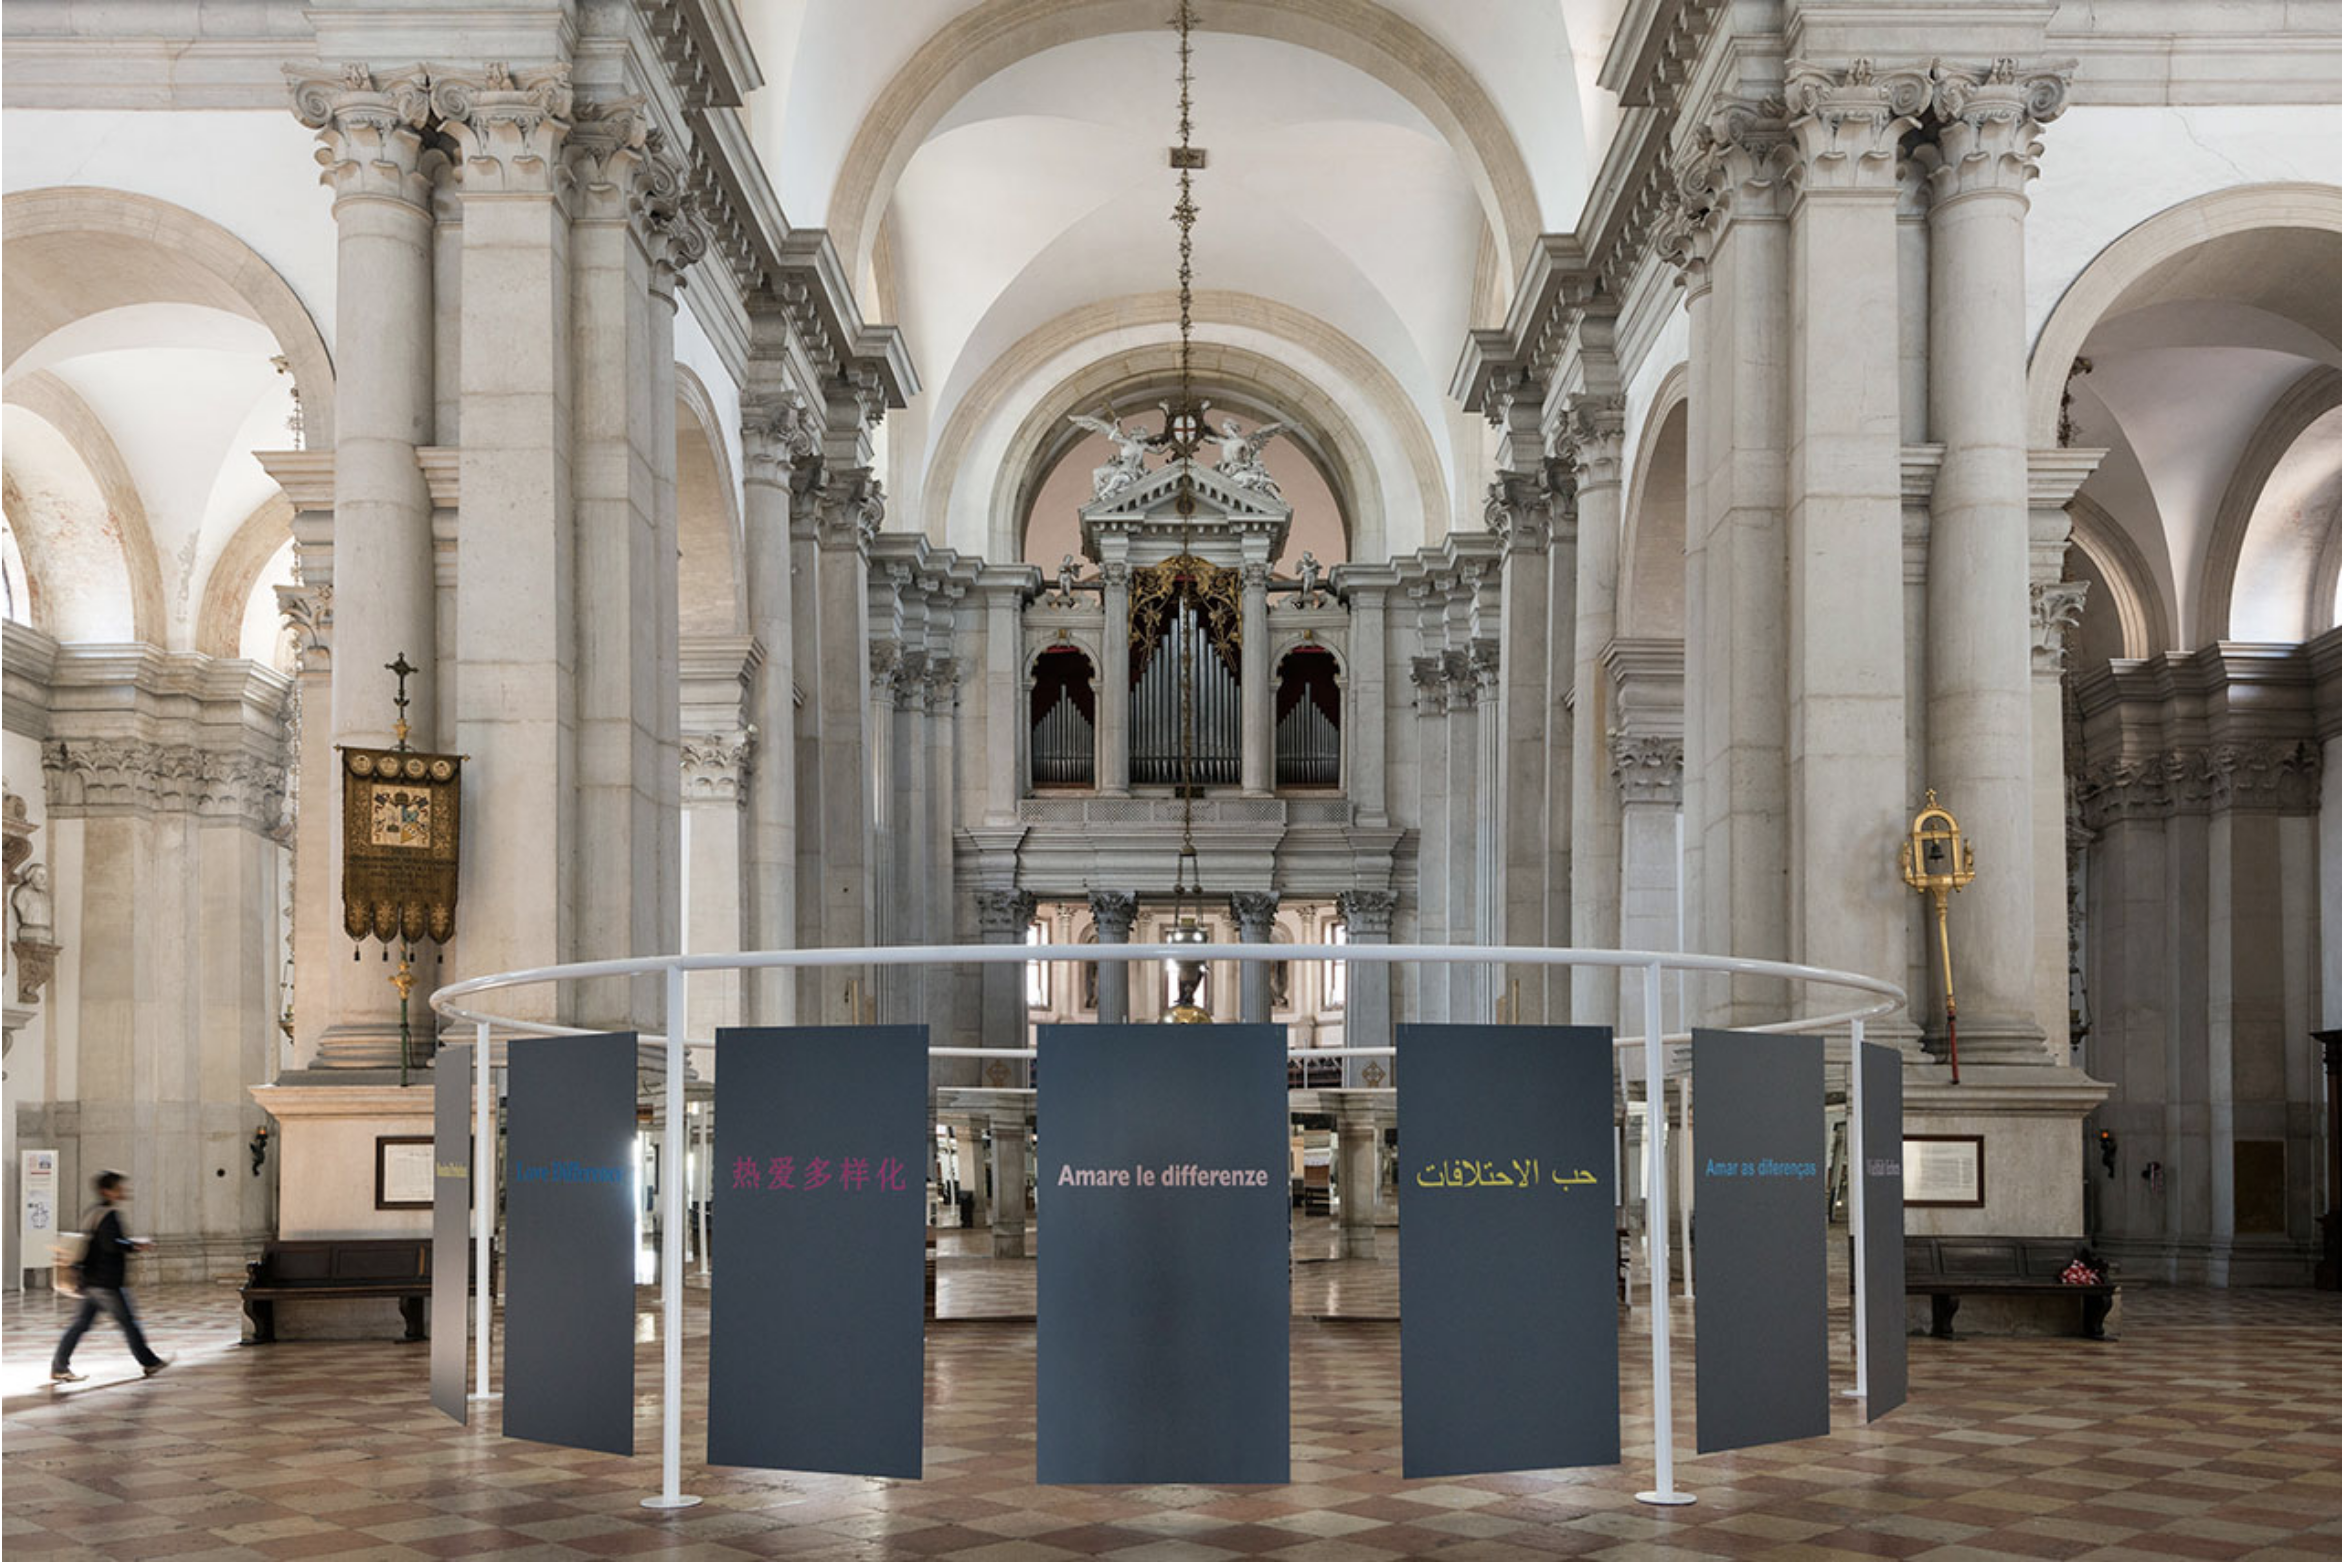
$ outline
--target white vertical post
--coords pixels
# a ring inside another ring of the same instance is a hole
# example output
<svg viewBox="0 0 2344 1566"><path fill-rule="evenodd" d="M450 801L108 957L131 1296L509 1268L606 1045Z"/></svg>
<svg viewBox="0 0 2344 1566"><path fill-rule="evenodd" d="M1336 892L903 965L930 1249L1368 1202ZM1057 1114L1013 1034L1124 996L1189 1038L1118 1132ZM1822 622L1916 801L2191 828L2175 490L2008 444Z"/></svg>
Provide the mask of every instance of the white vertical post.
<svg viewBox="0 0 2344 1566"><path fill-rule="evenodd" d="M1848 1135L1850 1169L1849 1228L1852 1243L1853 1339L1855 1362L1855 1385L1844 1395L1861 1400L1867 1396L1867 1363L1865 1193L1865 1150L1863 1135L1864 1071L1864 1022L1860 1019L1851 1022L1851 1053L1849 1082Z"/></svg>
<svg viewBox="0 0 2344 1566"><path fill-rule="evenodd" d="M474 1051L475 1100L472 1175L475 1232L474 1317L476 1365L473 1401L490 1401L491 1319L491 1250L500 1190L495 1155L496 1110L491 1087L491 1026L486 1022L477 1023Z"/></svg>
<svg viewBox="0 0 2344 1566"><path fill-rule="evenodd" d="M678 1154L685 1143L685 1008L686 974L678 962L667 965L665 1025L666 1088L665 1111L670 1156L662 1177L663 1228L661 1274L663 1370L662 1397L662 1493L640 1503L650 1509L679 1509L698 1505L700 1497L680 1493L682 1347L684 1182Z"/></svg>
<svg viewBox="0 0 2344 1566"><path fill-rule="evenodd" d="M1694 1295L1691 1229L1693 1218L1688 1191L1678 1196L1679 1236L1681 1257L1678 1263L1682 1276L1684 1298L1691 1299ZM1685 1146L1690 1147L1690 1076L1679 1083L1679 1132Z"/></svg>
<svg viewBox="0 0 2344 1566"><path fill-rule="evenodd" d="M709 1212L713 1187L712 1140L713 1103L703 1104L700 1119L700 1147L698 1163L701 1174L702 1189L698 1196L698 1269L702 1280L710 1278L709 1245Z"/></svg>
<svg viewBox="0 0 2344 1566"><path fill-rule="evenodd" d="M1652 1393L1655 1449L1655 1487L1637 1494L1637 1499L1651 1505L1690 1505L1696 1498L1675 1488L1673 1469L1673 1424L1669 1313L1667 1203L1668 1199L1667 1120L1663 1091L1664 1071L1661 1002L1662 963L1654 962L1645 967L1644 992L1648 1212L1658 1212L1658 1222L1647 1221L1649 1267L1648 1307L1651 1318Z"/></svg>

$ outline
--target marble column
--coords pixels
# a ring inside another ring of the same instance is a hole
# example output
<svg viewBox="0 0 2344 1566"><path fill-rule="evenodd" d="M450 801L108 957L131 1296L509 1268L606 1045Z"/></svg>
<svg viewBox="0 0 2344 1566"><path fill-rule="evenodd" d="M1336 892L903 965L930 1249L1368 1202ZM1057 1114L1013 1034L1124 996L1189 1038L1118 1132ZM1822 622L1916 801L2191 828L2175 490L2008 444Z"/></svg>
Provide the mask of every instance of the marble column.
<svg viewBox="0 0 2344 1566"><path fill-rule="evenodd" d="M293 751L287 806L292 825L289 900L292 909L293 1019L289 1064L299 1070L315 1064L321 1032L333 1022L332 997L352 979L334 970L350 968L339 898L341 821L337 805L339 778L332 729L333 559L332 454L296 451L254 453L294 507L294 585L275 588L279 611L293 640L295 686L286 711ZM301 809L303 783L313 804Z"/></svg>
<svg viewBox="0 0 2344 1566"><path fill-rule="evenodd" d="M1575 668L1579 523L1575 464L1558 460L1548 468L1551 491L1547 594L1548 619L1542 671L1548 740L1543 785L1545 824L1543 944L1560 947L1570 945L1575 833L1573 789L1575 750L1571 704ZM1545 1015L1559 1021L1571 1016L1576 975L1568 967L1549 965L1543 977Z"/></svg>
<svg viewBox="0 0 2344 1566"><path fill-rule="evenodd" d="M1344 1102L1336 1117L1336 1168L1341 1205L1338 1217L1339 1256L1345 1259L1374 1260L1377 1254L1375 1225L1380 1192L1380 1148L1384 1120L1367 1104ZM1353 1095L1337 1095L1347 1101Z"/></svg>
<svg viewBox="0 0 2344 1566"><path fill-rule="evenodd" d="M1546 796L1547 738L1546 661L1549 630L1547 488L1542 474L1501 473L1490 486L1484 518L1502 542L1501 683L1496 722L1501 734L1503 836L1502 940L1508 945L1534 946L1546 944L1548 817ZM1521 1022L1546 1019L1544 968L1509 971L1505 980L1522 986Z"/></svg>
<svg viewBox="0 0 2344 1566"><path fill-rule="evenodd" d="M868 551L885 513L880 484L867 467L832 472L821 501L818 543L818 592L821 600L817 687L807 697L824 709L818 763L822 773L819 896L822 944L836 949L870 944L874 919L873 845L869 762L872 744L867 722L870 685L868 618ZM855 1022L845 1000L847 979L860 978L860 994L870 994L870 973L831 969L821 991L825 1003L816 1016L829 1022Z"/></svg>
<svg viewBox="0 0 2344 1566"><path fill-rule="evenodd" d="M743 728L695 730L684 735L679 758L684 819L683 854L690 891L679 950L693 953L743 950L745 805L751 797L756 777L752 762L754 734ZM687 988L688 1037L696 1041L712 1039L714 1029L742 1023L742 973L721 971L693 975Z"/></svg>
<svg viewBox="0 0 2344 1566"><path fill-rule="evenodd" d="M2045 1060L2058 1066L2071 1063L2070 969L2077 954L2071 951L2069 833L2081 823L2071 820L2061 691L2069 638L2082 616L2088 583L2038 580L2031 590L2033 723L2035 762L2030 850L2035 869L2036 950L2032 967L2035 1013L2045 1032Z"/></svg>
<svg viewBox="0 0 2344 1566"><path fill-rule="evenodd" d="M1429 588L1420 582L1409 589L1419 600L1419 651L1409 664L1415 697L1419 814L1415 939L1423 944L1439 944L1451 940L1448 911L1449 835L1447 828L1448 770L1448 674L1437 633L1427 636L1422 598ZM1450 1019L1450 964L1422 964L1414 972L1418 1020L1446 1022Z"/></svg>
<svg viewBox="0 0 2344 1566"><path fill-rule="evenodd" d="M1620 864L1618 945L1625 949L1659 951L1679 949L1677 862L1678 823L1683 783L1683 743L1675 736L1621 733L1613 736L1611 772L1618 791ZM1628 973L1619 985L1617 1027L1622 1037L1641 1038L1645 1023L1644 992L1641 974ZM1663 975L1663 1031L1677 1031L1682 1027L1676 975Z"/></svg>
<svg viewBox="0 0 2344 1566"><path fill-rule="evenodd" d="M574 957L591 960L674 951L680 934L676 881L680 826L673 793L678 775L677 656L678 542L672 503L674 376L673 325L676 272L705 250L705 240L681 209L682 161L655 145L638 104L581 105L564 150L570 204L572 388L570 470L577 626L575 645L577 866ZM591 1024L656 1029L664 1002L658 976L585 982L576 989L579 1015Z"/></svg>
<svg viewBox="0 0 2344 1566"><path fill-rule="evenodd" d="M338 607L332 703L308 710L307 720L335 745L390 744L396 712L388 666L402 653L424 676L409 682L412 743L432 749L441 737L432 679L437 637L430 495L416 452L434 439L434 283L432 173L440 158L425 145L431 106L421 72L377 76L355 65L336 78L292 82L296 117L319 134L322 181L333 190L337 243L333 571L344 584L365 584ZM328 967L316 1061L322 1066L396 1067L399 1047L397 995L364 965L344 962ZM339 904L339 855L306 888L306 894ZM329 749L326 769L310 774L322 801L340 792Z"/></svg>
<svg viewBox="0 0 2344 1566"><path fill-rule="evenodd" d="M797 864L796 937L790 944L803 949L824 946L821 894L823 884L824 776L821 759L827 712L820 698L823 602L819 591L821 518L826 469L817 449L791 464L791 493L789 567L791 651L795 705L793 715ZM805 968L794 975L796 1016L802 1024L832 1020L837 1011L824 1011L823 996L843 974Z"/></svg>
<svg viewBox="0 0 2344 1566"><path fill-rule="evenodd" d="M1486 936L1479 922L1481 877L1481 790L1487 775L1480 749L1482 669L1477 667L1487 650L1472 645L1444 654L1446 702L1445 779L1446 806L1443 824L1448 839L1445 884L1449 905L1446 939L1453 944L1478 944ZM1447 1017L1456 1022L1489 1021L1489 977L1483 964L1448 963Z"/></svg>
<svg viewBox="0 0 2344 1566"><path fill-rule="evenodd" d="M1929 99L1926 74L1793 62L1786 73L1798 186L1792 209L1787 545L1790 617L1788 787L1793 958L1807 964L1887 977L1902 974L1913 896L1891 871L1908 818L1903 798L1907 725L1902 587L1899 231L1900 143ZM1842 990L1817 987L1798 997L1802 1011L1831 1010L1847 1004Z"/></svg>
<svg viewBox="0 0 2344 1566"><path fill-rule="evenodd" d="M1094 707L1098 716L1096 774L1101 795L1120 796L1129 794L1130 768L1130 568L1123 556L1129 546L1126 536L1101 537L1100 546L1106 556L1101 565L1103 613L1100 672Z"/></svg>
<svg viewBox="0 0 2344 1566"><path fill-rule="evenodd" d="M1272 791L1274 754L1271 650L1268 631L1267 597L1268 563L1248 559L1241 567L1240 789L1245 797L1267 797Z"/></svg>
<svg viewBox="0 0 2344 1566"><path fill-rule="evenodd" d="M1691 349L1695 412L1687 433L1702 438L1687 454L1701 475L1687 487L1702 509L1688 514L1688 590L1693 584L1692 550L1699 539L1701 596L1688 601L1687 677L1689 770L1707 781L1700 793L1701 886L1698 950L1780 960L1788 956L1788 817L1784 766L1789 724L1786 685L1788 610L1784 521L1788 264L1787 175L1791 160L1787 131L1764 105L1729 100L1713 113L1679 182L1701 206L1699 247L1709 283ZM1781 1018L1788 998L1780 981L1739 978L1706 986L1696 1020L1717 1026Z"/></svg>
<svg viewBox="0 0 2344 1566"><path fill-rule="evenodd" d="M1395 977L1388 962L1349 964L1344 1027L1344 1045L1353 1048L1388 1048L1393 1044L1392 1007ZM1344 925L1348 945L1389 945L1396 895L1384 889L1355 889L1338 895L1338 911ZM1343 1067L1346 1086L1392 1085L1394 1065L1373 1072L1368 1068L1383 1064L1377 1060L1346 1057Z"/></svg>
<svg viewBox="0 0 2344 1566"><path fill-rule="evenodd" d="M1029 1046L1022 967L1015 963L995 962L981 965L982 1048L1021 1049ZM975 894L981 941L989 945L1021 945L1033 918L1036 901L1033 893L1018 889L980 888ZM993 1086L1022 1085L1029 1077L1021 1061L985 1060L984 1081ZM996 1074L996 1065L1007 1069Z"/></svg>
<svg viewBox="0 0 2344 1566"><path fill-rule="evenodd" d="M1088 896L1099 947L1129 944L1138 899L1134 893L1093 890ZM1098 1021L1103 1024L1120 1024L1130 1021L1130 966L1127 962L1108 960L1103 951L1098 966Z"/></svg>
<svg viewBox="0 0 2344 1566"><path fill-rule="evenodd" d="M526 70L434 75L431 101L462 156L463 177L461 509L458 549L458 709L455 738L473 777L490 781L467 798L465 898L452 965L459 972L494 972L563 962L576 956L578 808L577 643L581 621L573 513L570 234L563 152L574 109L566 65ZM513 991L508 1014L551 1019L560 1008L551 986Z"/></svg>
<svg viewBox="0 0 2344 1566"><path fill-rule="evenodd" d="M747 939L753 950L780 950L798 947L798 820L791 480L794 463L815 451L814 422L802 397L783 389L748 394L742 409L744 540L749 628L761 652L748 697L750 724L764 745L764 760L751 779L746 837L747 879ZM797 1019L798 977L785 969L758 969L744 976L744 1018L759 1025L785 1025Z"/></svg>
<svg viewBox="0 0 2344 1566"><path fill-rule="evenodd" d="M1029 1157L1029 1130L1023 1113L1010 1116L994 1115L990 1122L991 1164L993 1195L991 1221L993 1256L997 1259L1017 1259L1026 1256L1026 1231L1025 1190Z"/></svg>
<svg viewBox="0 0 2344 1566"><path fill-rule="evenodd" d="M1707 164L1697 158L1678 172L1693 188L1673 196L1663 214L1658 246L1677 269L1684 297L1688 328L1685 501L1685 615L1680 657L1680 732L1683 758L1698 758L1706 754L1700 705L1691 689L1683 687L1684 672L1706 664L1706 498L1710 433L1710 345L1715 335L1709 250L1715 234L1707 219L1708 194L1701 175ZM1698 768L1683 768L1676 865L1680 888L1680 949L1713 952L1706 921L1708 894L1702 831L1707 809ZM1678 992L1686 1001L1705 1002L1709 987L1689 976L1679 981Z"/></svg>
<svg viewBox="0 0 2344 1566"><path fill-rule="evenodd" d="M1610 777L1610 736L1616 726L1610 681L1602 660L1614 634L1622 511L1622 451L1625 421L1624 398L1584 394L1568 400L1565 429L1575 471L1579 529L1573 644L1571 946L1593 950L1620 946L1619 880L1621 819L1619 797ZM1570 1019L1574 1024L1610 1027L1619 1022L1621 982L1616 971L1590 970L1574 975Z"/></svg>
<svg viewBox="0 0 2344 1566"><path fill-rule="evenodd" d="M957 828L956 790L959 766L957 713L960 693L960 661L956 654L931 648L927 663L923 695L927 741L920 763L927 771L925 835L926 870L917 894L924 906L923 935L931 943L950 943L954 938L953 901L954 844ZM940 1042L950 1038L956 1009L959 970L949 965L929 964L923 972L924 1016L933 1039ZM954 644L948 636L941 645L948 649Z"/></svg>
<svg viewBox="0 0 2344 1566"><path fill-rule="evenodd" d="M1964 1053L1979 1064L2040 1062L2043 1030L2033 1011L2035 940L2028 548L2028 458L2024 404L2029 335L2024 287L2026 182L2036 174L2037 130L2065 106L2068 68L2015 69L2003 61L1984 73L1936 68L1937 141L1915 153L1930 175L1930 406L1933 436L1945 447L1932 501L1928 583L1929 764L1932 784L1978 852L1978 878L1955 900L1951 915Z"/></svg>
<svg viewBox="0 0 2344 1566"><path fill-rule="evenodd" d="M1345 787L1362 826L1381 826L1387 823L1387 771L1390 761L1387 745L1385 591L1361 587L1350 589L1350 655L1345 688L1344 737L1347 756Z"/></svg>
<svg viewBox="0 0 2344 1566"><path fill-rule="evenodd" d="M1230 895L1230 910L1237 927L1237 940L1247 943L1266 943L1272 940L1279 897L1276 892L1240 891ZM1247 960L1239 966L1240 1021L1266 1024L1271 1020L1270 965L1262 960Z"/></svg>

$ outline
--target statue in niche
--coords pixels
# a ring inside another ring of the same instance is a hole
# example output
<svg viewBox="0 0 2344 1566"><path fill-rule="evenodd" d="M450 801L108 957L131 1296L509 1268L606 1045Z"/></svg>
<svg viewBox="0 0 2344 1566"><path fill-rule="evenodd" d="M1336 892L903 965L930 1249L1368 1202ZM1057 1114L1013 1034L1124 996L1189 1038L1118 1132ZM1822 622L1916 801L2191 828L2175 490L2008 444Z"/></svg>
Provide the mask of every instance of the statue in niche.
<svg viewBox="0 0 2344 1566"><path fill-rule="evenodd" d="M1271 439L1291 427L1286 421L1275 421L1257 426L1251 433L1243 432L1234 419L1224 418L1220 423L1217 441L1222 452L1214 470L1234 485L1282 499L1277 484L1260 460L1260 453Z"/></svg>
<svg viewBox="0 0 2344 1566"><path fill-rule="evenodd" d="M10 894L9 905L15 920L15 938L20 941L47 944L53 937L53 898L45 865L34 863L25 867L17 885Z"/></svg>
<svg viewBox="0 0 2344 1566"><path fill-rule="evenodd" d="M1094 499L1102 498L1131 485L1144 476L1144 457L1156 440L1136 425L1125 427L1118 423L1110 406L1105 418L1079 414L1070 416L1070 421L1079 427L1108 439L1115 446L1115 455L1108 463L1093 470Z"/></svg>

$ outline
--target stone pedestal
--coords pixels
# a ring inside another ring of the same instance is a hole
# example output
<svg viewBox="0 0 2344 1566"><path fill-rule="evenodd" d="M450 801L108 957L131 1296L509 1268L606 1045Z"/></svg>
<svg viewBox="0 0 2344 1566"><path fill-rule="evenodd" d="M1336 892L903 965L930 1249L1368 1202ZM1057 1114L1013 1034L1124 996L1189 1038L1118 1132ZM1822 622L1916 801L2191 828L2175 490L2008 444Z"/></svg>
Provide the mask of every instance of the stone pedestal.
<svg viewBox="0 0 2344 1566"><path fill-rule="evenodd" d="M1372 1098L1356 1103L1353 1095L1329 1093L1326 1097L1338 1101L1336 1171L1340 1206L1338 1213L1339 1255L1345 1259L1375 1259L1377 1255L1376 1228L1380 1199L1381 1144L1384 1130L1391 1123L1389 1106L1377 1106Z"/></svg>
<svg viewBox="0 0 2344 1566"><path fill-rule="evenodd" d="M1029 1132L1022 1112L1009 1117L995 1116L991 1122L991 1166L993 1194L991 1220L993 1254L996 1259L1017 1259L1026 1256L1025 1189L1029 1157Z"/></svg>
<svg viewBox="0 0 2344 1566"><path fill-rule="evenodd" d="M279 1123L271 1154L280 1189L277 1237L290 1240L395 1237L429 1238L433 1216L429 1209L381 1210L374 1205L377 1138L433 1135L433 1082L431 1072L411 1073L409 1086L400 1087L396 1070L328 1069L285 1073L275 1082L250 1088L251 1097ZM400 1336L404 1330L396 1300L319 1301L279 1313L280 1338L369 1339Z"/></svg>

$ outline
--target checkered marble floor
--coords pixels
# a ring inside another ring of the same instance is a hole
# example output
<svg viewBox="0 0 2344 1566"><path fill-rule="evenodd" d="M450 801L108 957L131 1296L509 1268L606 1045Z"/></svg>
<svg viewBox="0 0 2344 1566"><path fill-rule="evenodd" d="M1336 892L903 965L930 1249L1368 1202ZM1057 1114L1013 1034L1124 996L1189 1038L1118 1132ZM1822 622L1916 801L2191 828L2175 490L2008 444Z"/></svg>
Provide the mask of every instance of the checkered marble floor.
<svg viewBox="0 0 2344 1566"><path fill-rule="evenodd" d="M1398 1323L1389 1320L1293 1321L1292 1483L1279 1487L1049 1488L1033 1484L1034 1329L1030 1321L945 1321L928 1338L926 1478L916 1483L713 1469L694 1463L705 1403L687 1390L685 1482L706 1504L666 1516L637 1505L659 1487L656 1297L640 1292L638 1458L623 1459L540 1446L454 1426L427 1406L425 1346L391 1342L236 1345L238 1310L230 1287L182 1285L145 1291L149 1333L179 1361L155 1381L141 1380L110 1323L96 1329L76 1360L92 1380L63 1396L42 1384L60 1318L45 1295L0 1309L7 1559L1683 1559L2338 1559L2339 1551L2339 1323L2336 1297L2297 1292L2128 1289L2122 1340L1914 1340L1907 1407L1868 1428L1842 1399L1831 1436L1716 1457L1695 1457L1689 1306L1676 1303L1678 1482L1699 1504L1663 1511L1632 1499L1652 1478L1645 1308L1622 1317L1626 1461L1621 1467L1409 1482L1399 1475ZM690 1291L686 1388L705 1377L705 1294Z"/></svg>

